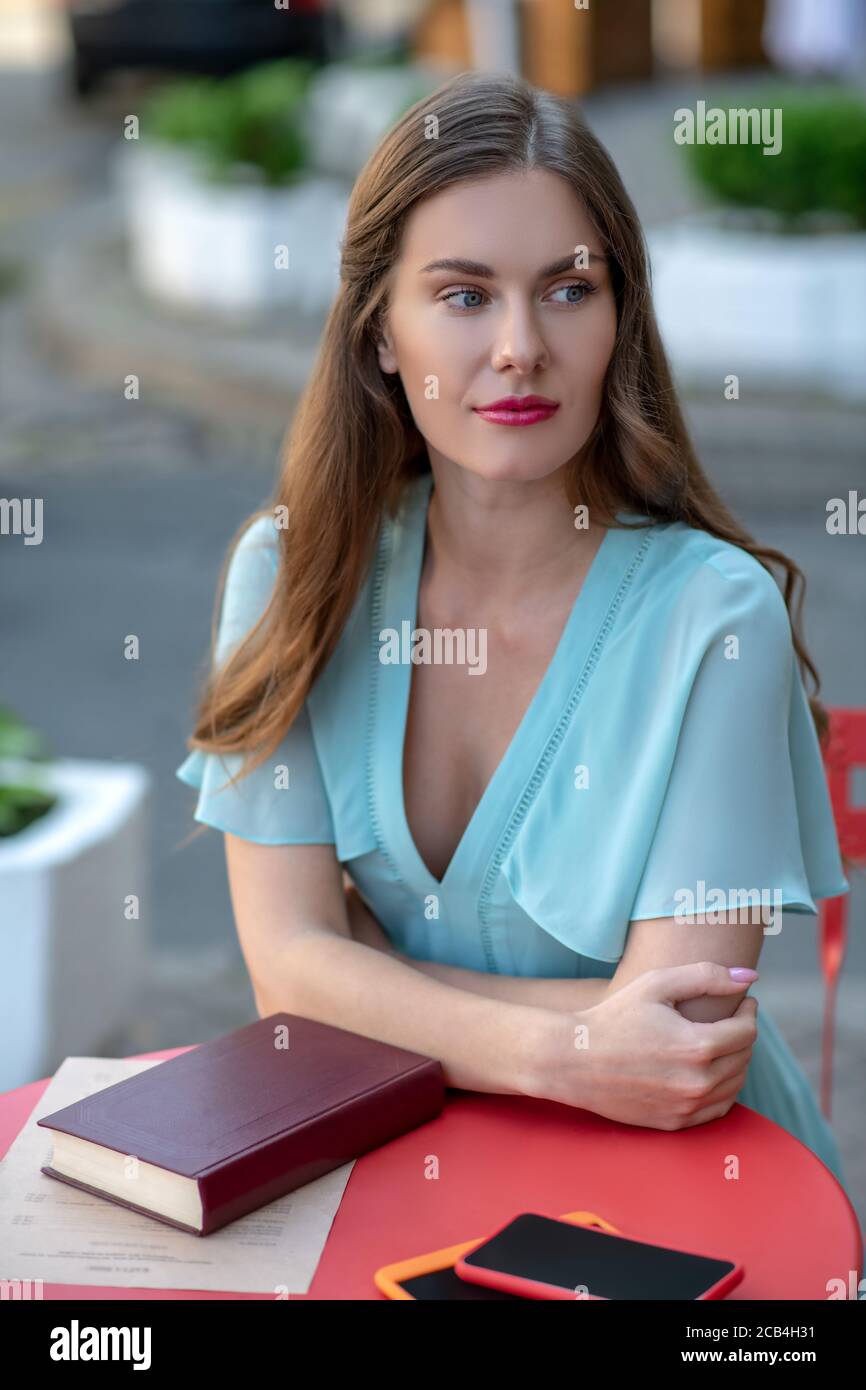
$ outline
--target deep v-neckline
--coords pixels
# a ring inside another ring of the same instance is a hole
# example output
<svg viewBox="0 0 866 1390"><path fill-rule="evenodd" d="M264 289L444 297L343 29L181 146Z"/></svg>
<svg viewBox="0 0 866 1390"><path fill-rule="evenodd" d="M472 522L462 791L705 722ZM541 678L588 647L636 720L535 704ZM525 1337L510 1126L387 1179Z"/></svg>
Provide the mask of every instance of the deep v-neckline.
<svg viewBox="0 0 866 1390"><path fill-rule="evenodd" d="M409 825L404 792L404 764L413 663L404 661L390 668L395 675L396 727L390 745L393 750L389 782L406 853L412 856L418 875L430 892L439 893L457 878L473 851L484 823L491 818L493 803L501 796L521 753L530 746L536 721L542 734L546 723L540 712L555 703L555 690L560 673L573 646L572 638L579 619L590 606L612 545L613 529L608 529L596 550L571 607L551 657L510 740L485 787L457 843L441 878L436 878L420 854ZM410 633L417 629L421 577L426 546L427 518L433 487L432 474L426 474L419 482L406 529L406 548L391 572L399 571L408 592L391 594L392 602L411 597Z"/></svg>

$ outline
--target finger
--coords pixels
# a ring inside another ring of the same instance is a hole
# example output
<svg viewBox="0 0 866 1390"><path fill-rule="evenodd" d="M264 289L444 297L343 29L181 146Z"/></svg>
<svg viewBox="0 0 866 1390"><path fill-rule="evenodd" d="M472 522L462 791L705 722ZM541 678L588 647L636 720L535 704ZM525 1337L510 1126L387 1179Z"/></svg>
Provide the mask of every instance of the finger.
<svg viewBox="0 0 866 1390"><path fill-rule="evenodd" d="M633 983L639 983L645 995L671 1005L691 999L707 996L734 995L746 990L758 977L756 972L751 972L751 978L745 981L733 979L727 967L711 961L703 961L694 963L648 971Z"/></svg>
<svg viewBox="0 0 866 1390"><path fill-rule="evenodd" d="M750 1063L754 1048L750 1046L739 1051L713 1059L706 1071L707 1079L713 1087L724 1085L731 1078L744 1073Z"/></svg>
<svg viewBox="0 0 866 1390"><path fill-rule="evenodd" d="M736 1098L746 1083L748 1071L748 1063L712 1088L701 1101L701 1108L711 1107L724 1099L730 1101Z"/></svg>
<svg viewBox="0 0 866 1390"><path fill-rule="evenodd" d="M704 1039L709 1049L709 1055L714 1059L732 1054L754 1045L757 1037L757 1001L750 999L743 1002L732 1017L708 1023L696 1022L683 1019L685 1026L693 1031L693 1035Z"/></svg>
<svg viewBox="0 0 866 1390"><path fill-rule="evenodd" d="M738 1088L730 1093L727 1097L713 1102L713 1104L704 1106L692 1116L683 1121L681 1128L686 1128L705 1123L722 1117L727 1114L732 1107L739 1089Z"/></svg>

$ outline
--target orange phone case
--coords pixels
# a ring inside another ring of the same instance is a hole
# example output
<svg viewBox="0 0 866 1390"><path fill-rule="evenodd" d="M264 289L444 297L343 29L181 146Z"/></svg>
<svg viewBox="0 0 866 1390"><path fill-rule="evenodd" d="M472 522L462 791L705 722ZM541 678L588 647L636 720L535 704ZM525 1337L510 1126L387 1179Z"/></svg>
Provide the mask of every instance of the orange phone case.
<svg viewBox="0 0 866 1390"><path fill-rule="evenodd" d="M374 1273L374 1281L378 1289L390 1299L417 1301L402 1286L401 1281L454 1266L460 1258L487 1240L489 1236L483 1236L426 1254L383 1266ZM576 1211L565 1214L557 1219L587 1226L596 1226L613 1234L622 1234L618 1229L596 1213L585 1211Z"/></svg>

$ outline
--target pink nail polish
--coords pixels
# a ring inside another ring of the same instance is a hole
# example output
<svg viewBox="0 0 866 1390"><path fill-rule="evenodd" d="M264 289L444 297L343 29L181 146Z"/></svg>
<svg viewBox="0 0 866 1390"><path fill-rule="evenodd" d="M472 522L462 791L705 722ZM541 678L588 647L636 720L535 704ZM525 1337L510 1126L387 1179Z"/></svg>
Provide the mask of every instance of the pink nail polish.
<svg viewBox="0 0 866 1390"><path fill-rule="evenodd" d="M731 967L728 972L732 978L738 981L753 981L758 978L758 972L750 968L740 967Z"/></svg>

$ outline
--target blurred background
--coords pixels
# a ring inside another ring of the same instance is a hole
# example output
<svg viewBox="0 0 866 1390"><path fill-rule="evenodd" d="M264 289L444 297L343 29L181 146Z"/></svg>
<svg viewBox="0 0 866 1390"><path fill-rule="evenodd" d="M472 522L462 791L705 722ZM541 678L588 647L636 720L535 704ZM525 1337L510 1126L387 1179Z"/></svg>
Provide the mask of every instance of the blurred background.
<svg viewBox="0 0 866 1390"><path fill-rule="evenodd" d="M856 0L310 0L0 0L0 1010L4 1019L0 1091L46 1075L68 1054L118 1055L203 1041L252 1020L256 1010L233 928L220 833L211 830L187 846L196 794L176 780L205 664L217 575L231 534L270 494L281 441L306 378L338 275L339 245L351 183L380 136L412 102L453 73L478 66L512 70L577 103L616 161L648 232L659 318L704 468L754 536L792 556L806 574L805 635L830 708L866 708L866 515L857 531L857 503L866 492L866 5ZM863 1222L866 1218L864 875L851 873L846 952L837 1001L832 1118ZM816 918L788 919L781 938L766 938L758 990L818 1089L825 997ZM676 143L677 111L705 107L782 109L783 149L766 157L758 147ZM846 530L828 532L829 499L851 503ZM850 776L849 801L866 806L866 773Z"/></svg>

